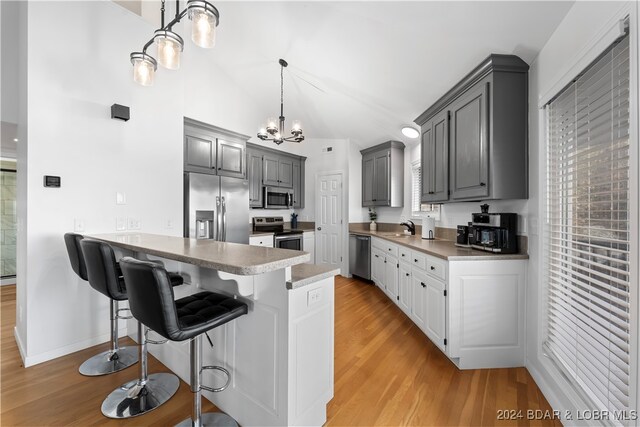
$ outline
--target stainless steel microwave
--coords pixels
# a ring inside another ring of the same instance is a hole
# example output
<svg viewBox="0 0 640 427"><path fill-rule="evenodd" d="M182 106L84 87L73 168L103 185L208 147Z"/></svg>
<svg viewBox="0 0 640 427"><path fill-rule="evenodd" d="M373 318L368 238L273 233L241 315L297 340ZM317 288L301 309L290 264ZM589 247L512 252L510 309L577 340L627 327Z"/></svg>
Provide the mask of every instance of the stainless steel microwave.
<svg viewBox="0 0 640 427"><path fill-rule="evenodd" d="M263 207L266 209L289 209L293 208L293 190L284 188L276 187L264 187Z"/></svg>

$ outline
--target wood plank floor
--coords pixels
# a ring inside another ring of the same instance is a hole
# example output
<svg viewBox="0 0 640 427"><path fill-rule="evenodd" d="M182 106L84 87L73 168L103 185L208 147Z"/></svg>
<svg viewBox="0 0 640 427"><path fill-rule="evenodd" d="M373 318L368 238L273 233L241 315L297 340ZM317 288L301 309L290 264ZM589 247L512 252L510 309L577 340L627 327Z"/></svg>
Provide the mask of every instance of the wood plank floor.
<svg viewBox="0 0 640 427"><path fill-rule="evenodd" d="M335 338L335 374L334 399L329 403L327 425L338 426L409 425L413 426L474 425L554 425L554 421L498 421L495 412L500 409L526 410L531 409L551 410L549 405L525 368L465 371L458 370L390 300L377 288L361 281L336 276ZM24 369L13 336L15 321L15 286L2 286L0 290L1 329L0 398L0 422L1 426L96 425L173 425L190 415L191 395L187 384L182 382L179 391L167 404L146 415L125 421L110 420L101 415L100 406L103 399L114 388L136 376L137 368L133 367L112 375L90 378L81 376L77 371L79 364L92 355L108 348L108 343ZM169 371L159 362L150 356L150 372ZM212 411L216 408L204 399L204 411ZM125 337L121 343L134 343Z"/></svg>

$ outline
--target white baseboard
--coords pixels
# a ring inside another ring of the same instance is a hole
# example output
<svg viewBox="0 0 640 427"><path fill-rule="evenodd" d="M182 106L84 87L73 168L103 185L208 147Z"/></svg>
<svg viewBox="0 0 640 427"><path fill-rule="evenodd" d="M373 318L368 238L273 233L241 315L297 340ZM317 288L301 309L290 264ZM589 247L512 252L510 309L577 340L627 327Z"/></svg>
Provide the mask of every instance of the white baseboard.
<svg viewBox="0 0 640 427"><path fill-rule="evenodd" d="M24 365L25 368L64 356L102 343L109 342L111 337L110 332L96 337L72 344L35 355L24 356L24 349L20 350ZM118 330L119 337L127 336L127 328L125 327ZM19 348L21 348L22 343L18 338L17 329L14 333Z"/></svg>
<svg viewBox="0 0 640 427"><path fill-rule="evenodd" d="M22 360L23 362L23 366L25 363L26 355L26 351L22 340L17 329L18 328L14 326L14 337Z"/></svg>

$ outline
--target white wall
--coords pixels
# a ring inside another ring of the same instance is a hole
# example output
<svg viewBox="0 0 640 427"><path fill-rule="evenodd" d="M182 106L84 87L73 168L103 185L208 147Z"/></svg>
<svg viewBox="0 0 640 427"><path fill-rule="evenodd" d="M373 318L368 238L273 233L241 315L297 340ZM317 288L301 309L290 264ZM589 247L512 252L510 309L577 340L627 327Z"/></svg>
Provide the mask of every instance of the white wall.
<svg viewBox="0 0 640 427"><path fill-rule="evenodd" d="M62 237L65 232L73 231L75 220L82 220L86 233L115 232L117 216L140 219L142 231L180 236L182 232L182 153L183 115L250 135L261 118L249 95L216 70L215 61L205 60L205 50L195 49L187 40L182 70L178 71L158 70L154 87L145 88L133 83L128 58L131 51L140 49L155 29L139 17L111 2L82 2L24 2L28 12L28 68L24 74L28 81L27 127L21 130L19 160L19 240L17 333L27 365L50 359L106 340L109 329L107 298L94 291L72 273ZM110 107L114 102L131 107L131 121L125 122L110 119ZM62 188L46 189L41 183L45 174L62 176ZM116 205L116 192L126 192L127 205Z"/></svg>
<svg viewBox="0 0 640 427"><path fill-rule="evenodd" d="M529 151L530 189L530 197L526 206L529 226L529 253L530 257L528 273L526 322L527 354L526 366L554 409L563 410L588 409L588 405L584 404L542 354L541 345L544 334L543 320L545 307L543 278L544 268L542 246L542 220L544 216L542 201L544 178L543 148L545 141L542 129L542 114L538 107L538 98L560 79L564 70L580 61L578 57L585 47L594 45L597 41L597 35L616 20L625 16L620 7L633 8L637 6L632 3L610 2L576 2L535 60L531 65L529 76L530 110L530 147Z"/></svg>

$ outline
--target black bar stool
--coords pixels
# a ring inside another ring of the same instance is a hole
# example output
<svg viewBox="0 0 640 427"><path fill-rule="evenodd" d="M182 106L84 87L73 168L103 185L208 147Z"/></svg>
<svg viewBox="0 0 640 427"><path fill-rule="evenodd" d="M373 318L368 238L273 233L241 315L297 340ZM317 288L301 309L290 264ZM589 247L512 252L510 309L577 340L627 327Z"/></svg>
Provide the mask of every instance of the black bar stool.
<svg viewBox="0 0 640 427"><path fill-rule="evenodd" d="M157 343L147 339L147 329L138 321L138 335L139 339L138 356L140 363L140 374L139 378L124 384L109 394L102 404L102 413L109 418L128 418L144 414L156 408L170 399L179 388L179 379L176 375L169 373L157 373L148 375L147 342ZM87 273L90 284L98 290L113 299L130 299L130 294L125 287L126 281L122 276L118 276L119 265L116 261L114 252L110 245L103 242L86 239L80 242L85 261ZM182 279L173 281L167 274L169 286L182 283Z"/></svg>
<svg viewBox="0 0 640 427"><path fill-rule="evenodd" d="M247 304L226 295L204 291L176 300L165 269L161 266L152 263L125 257L120 262L128 288L130 308L134 317L164 337L173 341L190 340L190 364L191 390L194 395L192 417L181 422L177 426L238 426L234 419L224 413L210 413L202 414L201 401L201 389L216 392L224 390L230 382L230 374L225 368L217 366L201 366L202 356L202 335L212 329L248 313ZM226 374L227 382L223 387L215 388L201 385L201 373L202 369L216 369Z"/></svg>
<svg viewBox="0 0 640 427"><path fill-rule="evenodd" d="M81 374L87 376L96 376L108 374L122 370L138 362L137 347L118 347L118 319L124 319L129 318L118 314L124 309L118 309L118 301L127 299L126 293L121 292L119 282L124 280L116 263L117 272L113 273L112 283L107 284L104 279L89 281L93 288L110 298L110 329L111 337L110 342L111 346L109 350L98 354L83 362L79 368ZM72 268L81 279L88 281L87 269L84 256L82 252L80 243L84 237L78 234L66 233L64 238Z"/></svg>

